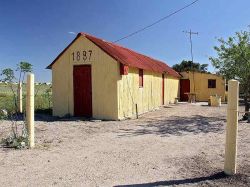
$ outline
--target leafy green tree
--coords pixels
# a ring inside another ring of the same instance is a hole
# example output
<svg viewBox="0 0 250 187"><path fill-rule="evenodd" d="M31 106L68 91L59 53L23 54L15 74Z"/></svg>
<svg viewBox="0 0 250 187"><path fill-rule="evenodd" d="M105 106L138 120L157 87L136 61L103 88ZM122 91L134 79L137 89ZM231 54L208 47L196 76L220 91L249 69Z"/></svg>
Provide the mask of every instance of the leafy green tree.
<svg viewBox="0 0 250 187"><path fill-rule="evenodd" d="M245 111L249 111L250 84L250 32L246 31L242 31L240 32L236 32L235 36L230 37L226 40L222 39L223 38L218 39L219 45L214 47L214 48L217 53L217 57L212 57L208 58L211 60L213 66L217 69L219 73L223 75L228 79L235 79L240 82L242 91L244 95ZM249 117L246 112L244 118Z"/></svg>
<svg viewBox="0 0 250 187"><path fill-rule="evenodd" d="M13 98L15 107L16 110L17 108L17 99L16 95L17 97L16 92L13 84L15 80L15 78L14 71L10 68L5 68L7 69L3 69L0 75L2 76L0 77L4 77L0 80L6 83L10 88L13 94Z"/></svg>
<svg viewBox="0 0 250 187"><path fill-rule="evenodd" d="M1 77L2 75L3 79L0 79L4 82L10 83L13 82L15 80L14 71L10 68L5 68L7 69L3 69L1 73Z"/></svg>
<svg viewBox="0 0 250 187"><path fill-rule="evenodd" d="M191 61L188 61L184 60L179 64L175 64L173 67L173 69L177 71L177 72L190 71L203 72L207 72L207 70L208 64L205 64L195 63Z"/></svg>
<svg viewBox="0 0 250 187"><path fill-rule="evenodd" d="M17 71L19 71L19 79L18 81L19 83L24 81L25 75L27 73L32 72L32 65L30 63L23 61L21 62L17 65Z"/></svg>
<svg viewBox="0 0 250 187"><path fill-rule="evenodd" d="M14 83L17 80L15 76L14 70L13 70L10 68L5 68L7 69L3 69L0 75L1 75L2 79L1 80L6 83L10 87L11 91L12 91L15 108L15 111L17 111L17 94L18 90L15 88ZM32 65L30 63L26 62L20 62L17 66L16 72L17 70L19 74L18 83L23 83L25 76L26 73L31 72L32 72Z"/></svg>

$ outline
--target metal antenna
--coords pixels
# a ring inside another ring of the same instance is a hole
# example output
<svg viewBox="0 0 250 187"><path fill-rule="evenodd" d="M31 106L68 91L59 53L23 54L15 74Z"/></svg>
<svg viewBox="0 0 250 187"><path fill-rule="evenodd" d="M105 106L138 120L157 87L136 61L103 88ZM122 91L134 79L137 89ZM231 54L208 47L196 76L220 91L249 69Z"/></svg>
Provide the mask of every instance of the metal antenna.
<svg viewBox="0 0 250 187"><path fill-rule="evenodd" d="M183 31L184 33L189 34L190 46L191 54L192 66L194 62L193 61L193 50L192 39L192 35L198 35L198 32L192 32L191 28L190 31ZM194 74L194 70L193 73L193 83L194 91L195 93L195 89Z"/></svg>
<svg viewBox="0 0 250 187"><path fill-rule="evenodd" d="M189 34L190 45L191 51L191 57L193 63L193 50L192 39L192 35L198 35L198 32L192 32L191 28L190 31L183 31L184 33Z"/></svg>

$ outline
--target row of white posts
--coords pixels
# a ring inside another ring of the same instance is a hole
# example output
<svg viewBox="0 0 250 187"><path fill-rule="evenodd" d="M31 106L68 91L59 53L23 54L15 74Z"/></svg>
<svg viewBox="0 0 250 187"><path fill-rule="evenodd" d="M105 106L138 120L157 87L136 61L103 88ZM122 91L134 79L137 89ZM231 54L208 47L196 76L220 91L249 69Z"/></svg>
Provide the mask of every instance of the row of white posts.
<svg viewBox="0 0 250 187"><path fill-rule="evenodd" d="M235 80L230 80L228 83L228 96L227 119L226 134L225 155L224 172L228 175L232 175L236 173L236 164L237 146L237 142L238 120L238 109L239 87L239 82ZM29 147L32 148L35 146L34 139L34 74L28 74L27 77L27 86L26 115L26 119L28 131L29 139ZM19 94L19 112L22 112L22 90L21 85L18 86L20 87Z"/></svg>
<svg viewBox="0 0 250 187"><path fill-rule="evenodd" d="M31 73L27 75L26 99L26 121L28 133L29 139L29 147L32 148L35 146L34 139L34 74L31 74ZM23 111L22 104L23 106L22 97L22 86L21 82L18 86L18 110L21 114Z"/></svg>

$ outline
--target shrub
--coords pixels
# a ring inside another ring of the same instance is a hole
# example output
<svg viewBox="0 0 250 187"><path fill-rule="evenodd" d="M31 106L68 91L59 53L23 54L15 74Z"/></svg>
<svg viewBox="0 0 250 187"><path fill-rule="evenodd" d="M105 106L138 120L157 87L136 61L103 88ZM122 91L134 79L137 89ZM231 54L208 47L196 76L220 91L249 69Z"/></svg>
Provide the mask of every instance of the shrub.
<svg viewBox="0 0 250 187"><path fill-rule="evenodd" d="M17 119L13 119L11 123L11 132L9 136L1 140L1 145L2 143L3 147L14 148L16 149L27 148L28 144L28 137L27 130L25 122L22 123L22 128L20 133L20 130L18 128ZM11 114L12 117L15 115Z"/></svg>

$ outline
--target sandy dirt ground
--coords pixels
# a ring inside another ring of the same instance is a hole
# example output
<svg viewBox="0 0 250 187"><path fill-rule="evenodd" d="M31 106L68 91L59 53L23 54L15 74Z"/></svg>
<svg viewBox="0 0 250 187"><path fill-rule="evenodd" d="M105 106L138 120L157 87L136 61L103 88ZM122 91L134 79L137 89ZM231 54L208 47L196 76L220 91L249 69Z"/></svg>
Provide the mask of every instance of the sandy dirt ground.
<svg viewBox="0 0 250 187"><path fill-rule="evenodd" d="M147 186L250 186L250 123L239 122L237 170L238 174L229 178L223 174L226 115L226 105L219 108L204 106L200 103L194 104L182 104L164 107L159 110L142 115L139 119L120 121L87 121L72 119L57 120L51 117L41 116L37 118L35 130L36 136L36 148L29 150L16 150L4 148L0 148L0 186L117 186L121 187L132 186L142 187ZM0 138L4 137L10 130L10 121L2 121L0 125Z"/></svg>

